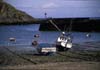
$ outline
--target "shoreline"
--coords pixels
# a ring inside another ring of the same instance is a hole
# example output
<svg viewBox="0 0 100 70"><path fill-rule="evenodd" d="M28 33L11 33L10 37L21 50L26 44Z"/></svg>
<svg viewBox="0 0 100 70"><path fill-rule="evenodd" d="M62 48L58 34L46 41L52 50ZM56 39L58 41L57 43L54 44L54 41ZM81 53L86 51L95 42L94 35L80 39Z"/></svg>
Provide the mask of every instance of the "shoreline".
<svg viewBox="0 0 100 70"><path fill-rule="evenodd" d="M68 51L64 52L59 52L55 54L57 55L51 56L39 56L31 54L19 54L13 51L14 52L11 52L6 49L2 47L0 50L0 68L1 70L4 69L15 69L13 70L20 69L37 69L35 70L39 69L37 70L46 69L44 70L53 69L53 70L57 69L62 70L60 69L67 70L67 69L70 70L68 69L74 70L72 69L76 70L74 69L78 70L76 69L81 70L96 70L96 69L98 70L100 63L100 50L98 51L92 51L86 50L86 46L87 48L86 44L89 45L94 44L94 46L95 47L97 48L97 44L99 48L100 44L100 41L97 42L89 42L83 45L77 44L79 45L74 45L73 48ZM88 48L92 48L93 46L88 46L90 47ZM77 48L81 48L82 49L77 49Z"/></svg>

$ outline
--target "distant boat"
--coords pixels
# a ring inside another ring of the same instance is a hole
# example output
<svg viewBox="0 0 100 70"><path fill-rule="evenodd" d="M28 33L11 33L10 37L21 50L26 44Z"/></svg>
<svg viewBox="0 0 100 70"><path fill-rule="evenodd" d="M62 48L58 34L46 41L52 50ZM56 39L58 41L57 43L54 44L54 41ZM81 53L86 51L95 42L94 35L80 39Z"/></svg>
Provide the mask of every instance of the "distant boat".
<svg viewBox="0 0 100 70"><path fill-rule="evenodd" d="M9 41L14 41L15 43L16 39L17 38L12 37L11 38L10 36Z"/></svg>

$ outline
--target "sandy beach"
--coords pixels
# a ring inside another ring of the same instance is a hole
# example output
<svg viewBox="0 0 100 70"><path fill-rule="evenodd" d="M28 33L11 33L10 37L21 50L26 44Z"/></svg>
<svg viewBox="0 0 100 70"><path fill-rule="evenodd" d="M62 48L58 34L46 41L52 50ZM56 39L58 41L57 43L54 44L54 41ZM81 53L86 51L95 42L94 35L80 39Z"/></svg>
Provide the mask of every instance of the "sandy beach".
<svg viewBox="0 0 100 70"><path fill-rule="evenodd" d="M23 70L27 69L29 70L33 70L31 69L38 70L98 70L100 69L99 64L100 66L100 42L85 42L87 43L79 44L74 44L73 48L66 52L58 52L53 56L38 56L31 54L27 54L27 52L24 54L21 53L21 54L14 51L8 47L0 47L0 70L11 70L9 69L18 70L16 69ZM25 49L24 50L25 52Z"/></svg>
<svg viewBox="0 0 100 70"><path fill-rule="evenodd" d="M99 68L100 63L98 62L62 62L58 63L50 63L35 65L25 65L19 66L21 65L17 66L12 66L2 67L1 70L3 69L6 70L11 70L9 69L18 70L27 70L25 69L30 70L34 70L32 69L37 70L100 70L100 66Z"/></svg>

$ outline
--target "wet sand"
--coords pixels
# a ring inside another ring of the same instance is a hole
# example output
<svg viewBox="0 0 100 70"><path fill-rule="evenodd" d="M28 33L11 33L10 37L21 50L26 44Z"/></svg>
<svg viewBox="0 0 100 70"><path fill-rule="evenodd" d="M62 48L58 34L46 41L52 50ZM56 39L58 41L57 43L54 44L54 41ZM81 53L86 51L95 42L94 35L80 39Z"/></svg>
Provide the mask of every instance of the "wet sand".
<svg viewBox="0 0 100 70"><path fill-rule="evenodd" d="M30 65L16 66L12 66L2 67L1 70L3 69L6 70L6 69L9 70L7 69L11 70L9 69L18 70L100 70L100 66L99 68L100 62L63 62L57 63L59 62L55 63L50 63L35 65Z"/></svg>
<svg viewBox="0 0 100 70"><path fill-rule="evenodd" d="M15 69L13 70L19 69L23 70L27 69L31 70L29 69L40 70L100 70L100 65L99 67L100 63L100 42L85 42L87 43L78 44L74 44L73 48L66 52L59 52L57 53L53 56L39 56L33 55L33 51L31 50L32 53L28 53L27 48L25 49L24 50L25 53L18 53L21 52L22 50L19 51L17 48L17 50L13 50L12 52L12 48L11 46L8 50L7 48L9 47L0 47L0 70L4 69L2 70ZM13 49L15 49L14 47Z"/></svg>

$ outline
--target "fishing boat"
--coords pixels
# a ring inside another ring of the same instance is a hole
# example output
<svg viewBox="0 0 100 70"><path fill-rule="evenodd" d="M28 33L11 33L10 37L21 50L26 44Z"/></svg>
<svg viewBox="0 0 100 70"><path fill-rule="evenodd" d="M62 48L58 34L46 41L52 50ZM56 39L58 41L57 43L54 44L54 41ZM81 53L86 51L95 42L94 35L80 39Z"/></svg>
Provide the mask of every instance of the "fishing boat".
<svg viewBox="0 0 100 70"><path fill-rule="evenodd" d="M69 26L69 30L67 35L66 32L63 32L62 31L52 20L49 20L51 24L55 26L55 27L58 31L62 32L62 34L60 35L62 36L58 36L58 38L56 42L56 45L57 51L66 51L71 48L72 48L72 38L71 34L72 26L72 19L70 25Z"/></svg>
<svg viewBox="0 0 100 70"><path fill-rule="evenodd" d="M46 47L48 46L45 47L44 45L41 47L37 47L37 49L40 55L41 54L47 54L50 53L48 54L54 53L58 51L66 51L71 48L72 48L72 38L70 32L72 28L72 21L71 23L69 29L70 27L69 32L67 35L66 32L62 32L61 30L53 21L53 19L48 19L48 23L49 22L59 31L63 33L60 35L62 36L58 36L58 40L57 38L56 43L53 44L55 45L50 46ZM45 17L47 18L46 14L47 15L45 12ZM36 37L38 38L38 34L37 36L33 36ZM33 44L34 44L34 43L33 42Z"/></svg>
<svg viewBox="0 0 100 70"><path fill-rule="evenodd" d="M58 51L66 51L71 48L72 48L72 37L69 35L65 35L65 32L62 32L62 35L58 37L57 41L56 42L56 47Z"/></svg>

